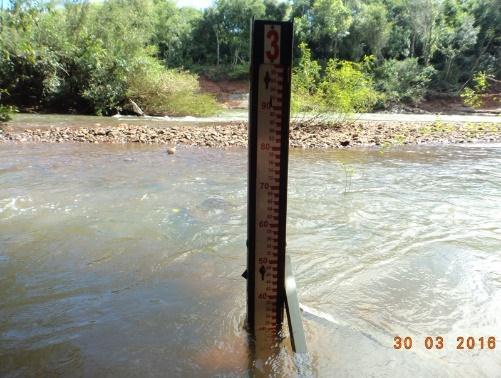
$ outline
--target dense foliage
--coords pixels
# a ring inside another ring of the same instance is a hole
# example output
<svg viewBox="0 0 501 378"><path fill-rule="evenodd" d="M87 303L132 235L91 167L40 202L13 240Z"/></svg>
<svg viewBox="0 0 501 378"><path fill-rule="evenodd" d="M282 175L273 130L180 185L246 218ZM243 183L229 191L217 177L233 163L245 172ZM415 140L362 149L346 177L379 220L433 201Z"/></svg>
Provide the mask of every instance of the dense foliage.
<svg viewBox="0 0 501 378"><path fill-rule="evenodd" d="M201 94L195 76L164 65L161 60L175 59L169 49L170 44L182 43L171 34L167 43L158 26L164 24L163 20L177 13L177 8L167 9L167 3L138 0L110 0L101 3L69 2L62 4L54 2L40 4L26 1L15 1L10 9L2 14L0 64L0 87L10 95L4 95L4 101L26 108L101 114L107 114L117 111L131 99L139 100L140 104L157 114L210 114L216 111L214 99Z"/></svg>
<svg viewBox="0 0 501 378"><path fill-rule="evenodd" d="M301 53L298 65L293 72L293 85L292 108L293 112L310 112L316 114L333 111L343 114L355 112L366 112L371 110L382 96L375 89L372 78L367 72L371 62L370 58L365 59L362 63L358 63L335 59L330 59L323 71L318 61L312 60L311 52L304 43L299 46Z"/></svg>
<svg viewBox="0 0 501 378"><path fill-rule="evenodd" d="M216 103L214 98L206 94L197 93L199 89L197 78L193 75L187 72L174 70L167 70L155 59L151 57L146 57L137 62L137 67L134 74L127 77L127 88L126 95L137 103L146 113L151 115L166 114L177 116L189 114L197 116L210 115L216 107Z"/></svg>
<svg viewBox="0 0 501 378"><path fill-rule="evenodd" d="M336 110L369 110L377 104L384 106L400 102L417 104L426 94L441 92L462 96L468 104L478 106L478 92L486 89L478 84L479 75L498 84L501 73L501 7L498 0L216 0L211 7L202 10L177 6L174 0L52 0L48 1L12 0L0 12L0 88L7 91L2 98L4 104L44 110L107 114L115 111L132 99L151 112L173 114L207 114L215 111L215 100L201 94L195 76L186 70L213 78L244 78L248 72L250 21L251 17L281 20L293 19L295 23L295 57L298 65L309 65L306 71L295 69L295 105L304 108L320 106ZM307 94L318 97L319 102L300 100Z"/></svg>
<svg viewBox="0 0 501 378"><path fill-rule="evenodd" d="M436 71L432 66L426 66L420 65L417 58L406 58L402 60L392 59L385 60L375 71L375 76L378 90L385 94L384 102L388 104L400 103L418 104L423 98L430 82Z"/></svg>

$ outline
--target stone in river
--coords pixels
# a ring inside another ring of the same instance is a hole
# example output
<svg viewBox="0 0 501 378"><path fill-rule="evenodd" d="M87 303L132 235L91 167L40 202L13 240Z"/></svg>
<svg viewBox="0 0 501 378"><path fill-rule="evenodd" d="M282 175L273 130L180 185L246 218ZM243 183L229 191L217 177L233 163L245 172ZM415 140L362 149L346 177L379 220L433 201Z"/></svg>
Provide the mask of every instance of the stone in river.
<svg viewBox="0 0 501 378"><path fill-rule="evenodd" d="M174 154L176 152L176 148L174 147L168 147L167 149L167 153L170 155Z"/></svg>

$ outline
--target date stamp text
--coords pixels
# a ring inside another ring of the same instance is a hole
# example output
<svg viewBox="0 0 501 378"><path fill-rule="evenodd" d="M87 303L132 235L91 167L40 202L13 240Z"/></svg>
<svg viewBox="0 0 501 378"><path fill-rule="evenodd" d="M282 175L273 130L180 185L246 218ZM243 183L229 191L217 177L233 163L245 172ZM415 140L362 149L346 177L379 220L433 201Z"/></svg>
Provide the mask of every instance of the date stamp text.
<svg viewBox="0 0 501 378"><path fill-rule="evenodd" d="M483 336L479 337L467 336L457 336L455 342L448 340L441 336L427 336L419 339L408 336L395 336L394 339L393 348L397 350L410 350L416 347L424 347L425 350L440 350L446 348L454 348L458 350L494 350L496 347L496 338L493 336Z"/></svg>

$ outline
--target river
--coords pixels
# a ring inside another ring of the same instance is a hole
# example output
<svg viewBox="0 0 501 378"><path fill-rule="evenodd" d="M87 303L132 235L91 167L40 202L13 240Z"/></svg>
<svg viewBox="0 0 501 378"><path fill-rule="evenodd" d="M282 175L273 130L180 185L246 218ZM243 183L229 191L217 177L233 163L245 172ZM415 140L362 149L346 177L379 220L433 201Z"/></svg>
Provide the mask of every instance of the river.
<svg viewBox="0 0 501 378"><path fill-rule="evenodd" d="M222 124L230 122L248 122L248 111L240 109L227 109L217 116L207 117L141 117L121 115L116 115L112 117L104 117L81 115L47 114L31 114L25 113L15 114L13 120L8 124L15 129L20 130L35 128L64 127L92 127L96 125L107 127L115 126L125 123L132 125L146 125L150 127L164 127L176 125L195 124ZM444 123L480 123L499 124L501 120L498 115L475 115L421 114L373 113L364 113L347 116L325 113L321 117L326 120L353 119L367 124L380 122L389 123L397 123L404 122L416 124L431 124L435 122ZM311 118L300 114L293 118L299 121Z"/></svg>
<svg viewBox="0 0 501 378"><path fill-rule="evenodd" d="M247 154L244 149L223 150L180 147L175 155L167 155L161 146L39 144L35 145L0 145L0 376L224 376L247 375L252 362L243 325L245 314L245 280L240 276L245 268ZM313 376L499 376L501 365L501 144L439 147L411 146L385 150L292 151L290 161L287 244L296 276L300 302L306 307L304 322ZM429 350L423 345L426 336L443 337L444 348ZM413 348L395 350L394 336L412 337ZM456 349L458 337L475 337L475 348ZM283 363L276 375L293 375L295 366ZM498 344L493 351L486 346L488 337L496 337ZM479 337L486 338L481 350Z"/></svg>

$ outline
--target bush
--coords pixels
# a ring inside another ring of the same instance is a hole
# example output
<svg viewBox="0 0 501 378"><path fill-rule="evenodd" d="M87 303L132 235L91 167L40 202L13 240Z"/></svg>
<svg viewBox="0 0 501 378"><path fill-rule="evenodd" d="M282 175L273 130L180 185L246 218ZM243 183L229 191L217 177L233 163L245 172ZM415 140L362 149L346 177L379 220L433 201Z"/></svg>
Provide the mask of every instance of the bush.
<svg viewBox="0 0 501 378"><path fill-rule="evenodd" d="M428 83L435 72L434 68L430 66L424 67L419 65L417 58L408 58L404 60L389 59L385 61L376 71L376 88L384 94L385 105L387 105L401 102L416 105L421 102L426 92Z"/></svg>
<svg viewBox="0 0 501 378"><path fill-rule="evenodd" d="M202 116L212 115L218 112L218 106L215 98L208 94L204 94L200 93L200 89L196 75L191 74L185 71L166 69L155 58L142 58L137 60L135 67L131 72L127 78L127 90L126 95L137 103L145 113L153 115L164 115L181 116L185 115Z"/></svg>
<svg viewBox="0 0 501 378"><path fill-rule="evenodd" d="M293 70L292 87L292 112L301 112L317 113L328 112L335 112L342 115L360 112L366 112L372 110L380 97L374 86L371 77L364 71L364 65L371 59L367 59L362 63L357 63L332 59L328 61L327 66L323 72L319 63L311 58L311 53L305 44L300 44L301 57L299 63Z"/></svg>
<svg viewBox="0 0 501 378"><path fill-rule="evenodd" d="M11 120L12 118L12 113L16 112L16 108L11 106L5 106L0 104L0 122L7 122Z"/></svg>
<svg viewBox="0 0 501 378"><path fill-rule="evenodd" d="M379 100L380 96L374 88L372 80L368 74L363 71L362 64L348 61L342 61L330 59L327 65L324 78L321 84L321 89L327 108L341 114L358 113L371 111Z"/></svg>
<svg viewBox="0 0 501 378"><path fill-rule="evenodd" d="M322 111L323 105L323 101L319 87L321 67L317 61L311 59L311 52L305 43L301 43L299 47L301 54L300 60L297 66L293 68L292 79L292 86L291 107L293 113L304 112L315 112Z"/></svg>
<svg viewBox="0 0 501 378"><path fill-rule="evenodd" d="M488 75L484 72L478 72L473 78L473 88L466 87L461 93L460 96L465 104L473 108L480 108L483 104L483 100L481 94L486 92L489 87L487 80Z"/></svg>
<svg viewBox="0 0 501 378"><path fill-rule="evenodd" d="M11 120L12 118L12 113L16 112L17 110L15 107L11 106L7 106L0 104L0 122L6 122ZM0 99L1 101L2 94L8 94L8 91L4 89L0 89Z"/></svg>

